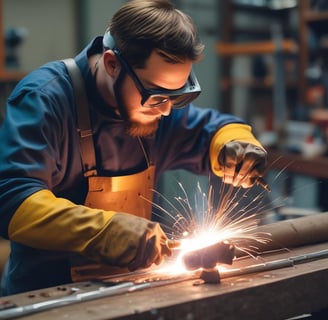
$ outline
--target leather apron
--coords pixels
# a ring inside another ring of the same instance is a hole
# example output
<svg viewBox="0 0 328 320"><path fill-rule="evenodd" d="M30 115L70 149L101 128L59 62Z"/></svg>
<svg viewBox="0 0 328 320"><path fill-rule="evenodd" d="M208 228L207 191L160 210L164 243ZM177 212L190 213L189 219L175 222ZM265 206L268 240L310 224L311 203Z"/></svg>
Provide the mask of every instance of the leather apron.
<svg viewBox="0 0 328 320"><path fill-rule="evenodd" d="M126 176L112 177L92 176L88 177L89 187L88 193L85 201L85 205L92 208L130 213L150 220L151 216L153 188L155 166L151 166L139 173ZM73 282L78 282L98 279L102 279L114 274L121 274L129 271L125 268L121 268L95 263L77 255L71 258L71 277Z"/></svg>
<svg viewBox="0 0 328 320"><path fill-rule="evenodd" d="M74 59L64 59L74 86L77 109L78 124L80 139L81 156L84 170L84 175L88 180L88 192L85 201L85 205L91 208L130 213L151 220L152 203L154 183L155 166L151 165L146 154L140 139L139 138L140 147L144 153L148 165L147 169L139 173L123 176L108 177L97 175L95 151L89 114L89 107L84 89L84 83L79 70L75 63ZM73 281L81 281L117 273L126 272L126 269L119 268L96 264L86 260L85 258L74 256L71 260L71 276Z"/></svg>
<svg viewBox="0 0 328 320"><path fill-rule="evenodd" d="M155 166L149 166L146 170L132 175L112 177L92 176L88 177L88 193L85 201L85 205L91 208L95 208L114 211L130 213L151 220L151 213L152 205L151 203L153 195L154 179Z"/></svg>

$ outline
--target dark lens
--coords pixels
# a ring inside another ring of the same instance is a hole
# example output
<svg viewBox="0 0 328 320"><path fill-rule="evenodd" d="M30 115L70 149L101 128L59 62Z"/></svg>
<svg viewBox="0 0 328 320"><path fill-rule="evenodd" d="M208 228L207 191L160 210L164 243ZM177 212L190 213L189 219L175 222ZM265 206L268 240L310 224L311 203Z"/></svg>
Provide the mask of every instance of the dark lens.
<svg viewBox="0 0 328 320"><path fill-rule="evenodd" d="M170 100L170 97L165 95L150 95L147 100L143 103L143 106L148 107L157 107L166 103Z"/></svg>
<svg viewBox="0 0 328 320"><path fill-rule="evenodd" d="M181 95L175 96L170 97L172 102L172 108L174 108L176 109L185 107L186 105L195 99L200 94L197 92L193 93L186 93Z"/></svg>

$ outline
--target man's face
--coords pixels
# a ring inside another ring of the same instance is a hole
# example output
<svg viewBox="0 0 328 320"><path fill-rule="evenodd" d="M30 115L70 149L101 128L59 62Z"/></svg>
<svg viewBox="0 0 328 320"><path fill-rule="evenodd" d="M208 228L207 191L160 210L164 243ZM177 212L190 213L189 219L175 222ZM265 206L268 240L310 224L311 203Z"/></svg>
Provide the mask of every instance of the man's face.
<svg viewBox="0 0 328 320"><path fill-rule="evenodd" d="M125 117L128 124L128 133L133 136L148 136L153 134L157 130L160 117L169 115L171 110L171 102L159 106L150 108L141 105L141 94L132 78L127 73L118 92L121 102L121 108L124 108ZM184 86L190 73L192 66L192 62L188 61L174 64L168 62L154 50L146 63L145 68L141 69L134 69L134 71L144 87L148 89L164 89L175 90Z"/></svg>

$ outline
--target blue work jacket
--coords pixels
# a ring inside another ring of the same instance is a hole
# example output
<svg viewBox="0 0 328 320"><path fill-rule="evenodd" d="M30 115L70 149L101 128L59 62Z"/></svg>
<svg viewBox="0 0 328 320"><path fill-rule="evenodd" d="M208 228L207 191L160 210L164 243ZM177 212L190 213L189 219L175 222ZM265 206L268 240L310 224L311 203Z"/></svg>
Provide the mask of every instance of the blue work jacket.
<svg viewBox="0 0 328 320"><path fill-rule="evenodd" d="M73 87L63 61L53 61L38 68L20 81L8 98L6 106L6 115L0 130L0 236L7 238L9 223L16 210L24 200L35 192L45 189L51 190L57 197L63 197L77 204L83 204L87 193L87 179L84 177L77 126L77 115ZM161 119L157 132L152 137L142 138L145 150L156 167L155 182L165 170L185 169L197 174L204 175L210 173L209 148L211 138L218 129L229 123L242 123L242 120L234 116L220 113L213 109L202 109L191 104L182 109L172 111L170 115ZM148 166L137 138L126 135L124 123L106 104L97 91L88 63L88 57L96 53L102 53L102 37L97 37L74 58L84 78L89 103L98 174L106 176L119 176L136 173L143 170ZM61 252L39 250L11 241L11 252L2 284L3 294L11 294L70 282L70 270L67 256Z"/></svg>

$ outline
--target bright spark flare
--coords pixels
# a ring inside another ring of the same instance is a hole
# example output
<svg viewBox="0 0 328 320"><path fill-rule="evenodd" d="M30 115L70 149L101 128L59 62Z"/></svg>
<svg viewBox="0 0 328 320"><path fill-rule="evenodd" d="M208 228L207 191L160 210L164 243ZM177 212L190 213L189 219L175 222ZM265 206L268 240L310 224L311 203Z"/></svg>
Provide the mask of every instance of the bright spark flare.
<svg viewBox="0 0 328 320"><path fill-rule="evenodd" d="M228 241L234 245L236 249L241 251L249 255L254 256L258 249L254 243L266 243L270 241L270 234L256 232L256 229L259 224L261 217L269 208L265 205L263 200L265 192L264 190L259 193L254 197L251 193L251 189L234 188L233 186L225 184L221 184L219 192L220 198L217 206L215 206L214 195L214 188L210 185L208 194L202 192L199 182L197 185L197 193L195 197L194 209L184 188L180 182L179 184L184 196L175 197L177 204L175 205L162 195L155 191L169 206L173 211L173 213L158 205L154 204L161 212L160 216L165 220L164 228L168 229L171 239L180 240L181 244L177 258L167 263L161 268L161 272L178 274L177 273L187 272L182 262L183 255L191 251L207 247L218 242ZM242 199L248 199L247 205L242 204Z"/></svg>

